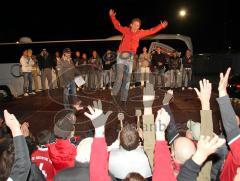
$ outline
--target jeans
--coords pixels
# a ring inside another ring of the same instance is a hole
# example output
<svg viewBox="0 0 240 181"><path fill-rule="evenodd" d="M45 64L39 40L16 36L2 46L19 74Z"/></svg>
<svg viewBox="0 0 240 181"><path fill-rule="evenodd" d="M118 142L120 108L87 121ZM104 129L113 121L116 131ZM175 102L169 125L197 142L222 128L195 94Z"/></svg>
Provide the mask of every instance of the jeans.
<svg viewBox="0 0 240 181"><path fill-rule="evenodd" d="M158 86L159 85L159 81L158 80L160 75L161 81L161 87L165 87L165 69L156 69L155 72L155 86Z"/></svg>
<svg viewBox="0 0 240 181"><path fill-rule="evenodd" d="M171 83L171 88L177 88L178 87L177 78L179 73L179 69L172 69L171 71L170 69Z"/></svg>
<svg viewBox="0 0 240 181"><path fill-rule="evenodd" d="M30 94L32 91L32 72L23 72L24 81L24 85L23 90L24 88L24 93L27 93L27 89Z"/></svg>
<svg viewBox="0 0 240 181"><path fill-rule="evenodd" d="M69 109L71 107L69 103L69 99L73 99L71 100L75 99L76 93L76 85L74 81L70 83L65 87L64 86L64 91L63 100L64 108Z"/></svg>
<svg viewBox="0 0 240 181"><path fill-rule="evenodd" d="M148 67L141 67L140 71L141 69L141 86L144 86L144 80L146 80L146 83L149 83L149 78L150 68Z"/></svg>
<svg viewBox="0 0 240 181"><path fill-rule="evenodd" d="M128 95L128 91L130 86L130 82L133 66L133 55L131 52L130 55L128 59L122 59L120 58L120 54L118 54L117 59L117 71L116 78L112 91L112 95L116 96L120 90L121 87L121 101L127 101Z"/></svg>
<svg viewBox="0 0 240 181"><path fill-rule="evenodd" d="M184 68L183 71L183 81L182 85L185 87L191 86L192 71L192 69L190 68Z"/></svg>
<svg viewBox="0 0 240 181"><path fill-rule="evenodd" d="M104 70L103 75L104 81L103 79L104 87L105 87L108 83L110 88L111 87L112 79L112 69L108 70Z"/></svg>
<svg viewBox="0 0 240 181"><path fill-rule="evenodd" d="M49 89L53 89L52 78L52 69L50 68L44 68L41 72L41 79L42 89L45 90L46 90L46 86L45 82L46 78L48 81L48 85Z"/></svg>

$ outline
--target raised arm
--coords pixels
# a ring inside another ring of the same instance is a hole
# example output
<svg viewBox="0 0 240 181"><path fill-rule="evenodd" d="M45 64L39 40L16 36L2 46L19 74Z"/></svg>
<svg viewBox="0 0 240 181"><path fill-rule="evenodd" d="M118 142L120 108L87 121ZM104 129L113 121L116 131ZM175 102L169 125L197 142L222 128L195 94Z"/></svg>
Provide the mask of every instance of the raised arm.
<svg viewBox="0 0 240 181"><path fill-rule="evenodd" d="M238 123L237 125L236 115L231 104L229 96L228 96L226 88L227 88L229 73L230 75L231 68L228 68L228 69L225 75L222 72L220 75L220 80L218 88L219 94L219 98L217 98L217 102L218 102L222 119L224 129L226 133L227 137L227 141L230 147L231 152L232 152L235 163L236 164L240 164L240 153L239 155L240 149L239 143L240 137L240 131Z"/></svg>
<svg viewBox="0 0 240 181"><path fill-rule="evenodd" d="M162 102L163 106L162 106L170 116L170 121L169 125L167 129L167 138L168 144L172 144L172 143L179 135L179 133L177 129L174 116L170 108L169 104L171 100L173 97L173 90L169 90L165 93L164 98Z"/></svg>
<svg viewBox="0 0 240 181"><path fill-rule="evenodd" d="M15 157L14 161L9 178L9 180L27 180L28 175L30 170L31 164L28 150L26 141L21 131L19 122L13 114L9 114L7 110L5 110L4 113L5 120L6 124L10 129L12 133L14 146Z"/></svg>
<svg viewBox="0 0 240 181"><path fill-rule="evenodd" d="M201 104L201 109L200 113L201 121L201 127L200 134L206 136L212 136L213 132L212 112L210 109L210 100L212 88L212 84L208 81L210 80L202 79L204 80L199 81L200 88L200 92L197 88L194 88L200 100ZM212 161L207 161L203 166L201 169L201 171L198 178L200 180L210 180L211 169L212 165Z"/></svg>
<svg viewBox="0 0 240 181"><path fill-rule="evenodd" d="M208 81L210 80L202 79L204 80L199 81L200 88L200 92L197 88L194 88L200 100L201 104L201 109L200 113L201 117L201 135L207 136L211 136L213 133L213 127L212 116L212 112L210 109L210 101L212 88L212 84Z"/></svg>
<svg viewBox="0 0 240 181"><path fill-rule="evenodd" d="M139 30L141 31L140 34L140 38L143 38L147 36L152 35L158 32L163 29L164 29L168 26L168 22L167 21L163 21L165 22L162 22L156 26L150 29L146 30Z"/></svg>
<svg viewBox="0 0 240 181"><path fill-rule="evenodd" d="M121 26L120 22L116 19L116 12L112 9L109 10L109 15L111 20L113 24L115 29L122 33L124 33L125 27Z"/></svg>
<svg viewBox="0 0 240 181"><path fill-rule="evenodd" d="M88 117L92 122L92 123L95 128L95 136L93 141L91 150L90 167L90 181L110 181L111 179L108 175L108 158L107 145L105 139L104 133L105 127L106 122L109 116L109 115L113 112L109 111L105 114L103 112L102 108L102 104L100 100L97 101L93 101L94 107L88 106L88 108L91 114L90 114L86 112L83 114Z"/></svg>
<svg viewBox="0 0 240 181"><path fill-rule="evenodd" d="M165 180L170 181L175 181L176 179L174 175L171 159L171 157L167 142L165 140L165 131L170 121L170 117L168 113L162 107L162 109L158 111L158 114L155 122L156 128L156 141L154 155L154 166L153 177L153 181Z"/></svg>
<svg viewBox="0 0 240 181"><path fill-rule="evenodd" d="M152 84L147 83L147 84L143 91L143 103L144 107L143 124L143 134L144 146L144 150L148 158L151 168L153 169L154 150L155 140L155 131L154 116L152 112L152 105L155 98L155 93L154 88Z"/></svg>

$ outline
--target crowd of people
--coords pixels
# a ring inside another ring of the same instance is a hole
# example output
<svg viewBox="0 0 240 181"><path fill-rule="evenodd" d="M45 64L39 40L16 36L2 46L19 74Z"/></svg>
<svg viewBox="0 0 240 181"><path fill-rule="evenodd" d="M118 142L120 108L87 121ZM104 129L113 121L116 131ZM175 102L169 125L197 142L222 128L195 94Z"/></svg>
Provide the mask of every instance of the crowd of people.
<svg viewBox="0 0 240 181"><path fill-rule="evenodd" d="M14 115L5 110L1 118L0 131L1 140L0 153L0 180L90 180L94 181L121 180L130 181L157 180L175 180L184 181L199 180L203 181L212 180L230 181L231 180L238 181L240 176L239 149L239 137L240 133L239 124L239 119L234 110L226 89L231 68L228 68L225 74L221 73L218 88L218 96L217 100L222 120L222 133L219 135L214 134L211 108L210 101L212 90L212 85L208 80L204 79L199 82L200 89L194 88L201 104L200 116L201 118L200 123L189 121L187 125L189 129L186 132L186 136L180 134L176 126L174 117L170 107L171 102L174 93L171 89L166 92L162 101L162 107L157 113L155 118L152 110L152 106L155 99L155 90L153 84L148 83L144 86L142 99L144 108L140 126L131 123L121 124L121 129L118 133L118 138L111 145L107 145L105 139L105 126L112 111L110 110L103 110L101 100L93 101L93 106L88 106L89 112L84 112L84 116L88 117L95 129L94 132L90 131L85 139L75 135L76 112L83 110L79 109L73 110L69 109L57 117L53 130L44 130L37 134L36 139L29 131L29 123L25 122L21 124Z"/></svg>
<svg viewBox="0 0 240 181"><path fill-rule="evenodd" d="M108 49L102 57L96 51L92 51L92 56L88 58L87 54L76 51L74 56L69 48L65 48L61 54L58 50L53 57L48 53L46 49L42 49L39 55L34 55L32 49L25 49L20 59L21 70L24 80L24 86L23 88L24 96L49 89L60 88L65 86L61 78L60 69L58 69L61 64L66 65L64 60L69 59L69 62L72 62L70 68L77 69L78 74L82 76L86 84L80 88L84 89L97 90L104 90L108 87L110 90L116 79L117 74L118 74L116 66L116 53ZM180 53L175 51L170 54L166 54L160 47L156 47L156 49L149 54L147 47L142 47L142 53L134 57L133 73L132 73L130 81L133 88L138 82L142 87L147 83L151 83L162 88L167 87L175 88L182 87L183 89L186 87L191 88L192 68L192 58L191 51L187 49L185 57L179 57ZM182 78L179 85L178 76L181 72ZM165 84L169 78L170 85ZM168 77L166 71L170 73ZM39 75L41 79L39 80Z"/></svg>
<svg viewBox="0 0 240 181"><path fill-rule="evenodd" d="M168 54L160 47L156 47L154 51L149 53L146 46L142 48L142 53L137 56L137 50L140 39L153 34L167 27L168 23L165 21L148 30L140 30L141 20L137 18L133 19L129 27L123 27L116 18L116 12L111 9L108 14L115 28L124 35L117 53L109 50L102 57L96 51L92 51L92 56L88 59L87 54L76 51L73 57L71 49L65 48L61 54L57 51L53 57L44 48L38 56L34 55L31 49L25 50L20 60L24 81L24 95L34 94L40 90L37 76L41 75L41 89L43 90L55 88L53 82L56 82L57 87L63 87L63 100L65 109L55 119L53 130L42 130L35 137L29 132L29 122L20 123L14 115L5 110L0 118L0 180L7 181L43 180L52 181L80 180L101 181L116 180L133 181L158 180L169 181L177 180L182 181L192 181L196 180L203 181L240 181L240 139L239 118L227 93L227 86L231 67L227 70L225 74L221 73L218 88L218 102L221 115L221 134L217 135L213 132L213 122L210 101L212 90L212 84L206 79L199 81L200 89L194 88L201 104L200 117L200 122L187 121L188 129L184 135L180 134L173 114L170 107L175 89L181 86L183 90L187 87L191 89L192 65L192 54L190 50L186 50L184 57L180 57L180 52L174 51ZM75 96L77 91L75 77L82 76L85 83L80 89L91 89L95 90L109 88L113 99L117 96L121 88L121 101L127 103L128 91L131 83L139 82L142 89L143 114L138 120L136 125L131 119L125 125L121 122L123 114L118 117L121 123L121 129L113 128L119 136L111 145L107 145L105 138L105 127L113 110L103 110L102 101L96 99L84 114L91 121L94 131L90 129L86 137L81 137L75 134L76 114L82 111L81 101ZM168 87L162 101L162 106L155 117L152 107L156 96L154 91L160 88ZM53 71L56 76L56 81L52 78ZM32 78L34 82L35 93L32 86ZM179 74L183 75L179 84ZM166 78L170 83L166 85Z"/></svg>

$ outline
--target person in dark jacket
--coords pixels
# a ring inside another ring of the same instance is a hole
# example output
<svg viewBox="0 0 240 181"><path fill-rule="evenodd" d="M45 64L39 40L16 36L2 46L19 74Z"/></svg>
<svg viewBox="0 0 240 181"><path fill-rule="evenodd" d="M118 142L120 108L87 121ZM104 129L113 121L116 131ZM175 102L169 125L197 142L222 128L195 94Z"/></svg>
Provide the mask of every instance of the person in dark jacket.
<svg viewBox="0 0 240 181"><path fill-rule="evenodd" d="M72 60L71 55L71 51L69 48L65 48L63 51L63 55L57 66L57 71L58 69L61 83L64 89L63 98L63 103L65 108L69 108L70 107L69 100L69 96L74 97L75 97L76 93L76 85L74 81L75 76L77 72L76 71L75 66Z"/></svg>
<svg viewBox="0 0 240 181"><path fill-rule="evenodd" d="M158 78L160 74L161 80L161 87L165 87L165 78L166 62L166 57L161 51L161 47L157 47L155 52L152 55L151 66L152 64L152 71L154 72L155 76L155 84L157 87L158 83Z"/></svg>
<svg viewBox="0 0 240 181"><path fill-rule="evenodd" d="M89 59L89 63L91 66L91 68L89 78L89 87L92 89L99 89L103 87L103 83L102 70L103 69L102 64L102 60L100 56L98 55L97 51L94 50L92 53L92 57Z"/></svg>
<svg viewBox="0 0 240 181"><path fill-rule="evenodd" d="M50 56L46 49L42 49L42 52L40 54L37 58L37 59L39 62L39 67L41 71L41 81L42 89L45 90L46 90L46 86L45 82L47 78L48 81L48 85L49 89L52 89L53 88L52 81L52 73L53 63L54 65L53 61Z"/></svg>
<svg viewBox="0 0 240 181"><path fill-rule="evenodd" d="M187 86L190 90L191 88L192 72L192 60L193 60L191 51L188 48L186 51L186 55L184 56L182 60L183 66L183 81L182 79L183 83L182 81L183 91Z"/></svg>
<svg viewBox="0 0 240 181"><path fill-rule="evenodd" d="M26 141L21 130L20 125L18 121L14 115L9 113L6 109L4 112L4 116L6 124L10 129L12 133L13 139L13 144L9 144L8 149L4 151L0 158L0 180L17 181L26 181L24 180L31 181L45 181L44 177L36 166L32 164L31 163Z"/></svg>
<svg viewBox="0 0 240 181"><path fill-rule="evenodd" d="M112 89L112 75L113 71L112 67L116 62L116 56L115 56L116 54L110 50L107 50L107 51L103 57L103 82L104 86L103 88L104 90L106 86L109 85L109 89Z"/></svg>
<svg viewBox="0 0 240 181"><path fill-rule="evenodd" d="M180 68L181 64L180 60L176 51L175 50L172 54L174 55L170 58L170 70L171 76L170 74L171 78L171 88L177 88L178 86L177 79L178 75L180 72Z"/></svg>
<svg viewBox="0 0 240 181"><path fill-rule="evenodd" d="M82 89L88 88L88 81L89 73L90 65L88 65L88 60L87 55L86 53L82 53L82 57L80 58L81 57L76 58L75 62L76 62L75 64L76 68L79 72L83 78L85 82L85 83L82 87ZM77 55L77 52L76 53Z"/></svg>
<svg viewBox="0 0 240 181"><path fill-rule="evenodd" d="M56 50L55 55L53 59L53 66L54 72L55 70L57 85L59 89L61 86L60 84L59 73L57 69L57 65L58 65L61 59L60 54L60 53L61 52L57 51Z"/></svg>

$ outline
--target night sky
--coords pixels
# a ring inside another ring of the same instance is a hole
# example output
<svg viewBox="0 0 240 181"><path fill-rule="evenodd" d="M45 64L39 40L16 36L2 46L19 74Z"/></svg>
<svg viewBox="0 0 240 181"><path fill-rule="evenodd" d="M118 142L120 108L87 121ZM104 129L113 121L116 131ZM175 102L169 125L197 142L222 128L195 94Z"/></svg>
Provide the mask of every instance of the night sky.
<svg viewBox="0 0 240 181"><path fill-rule="evenodd" d="M109 37L113 35L119 34L113 27L108 16L109 9L112 8L116 10L118 19L122 25L128 25L133 17L139 17L142 21L142 28L146 29L156 25L162 20L168 20L169 26L161 33L177 34L177 33L189 36L192 38L193 45L195 52L220 52L226 50L230 45L232 49L236 51L240 50L240 45L238 42L240 29L237 24L239 23L237 14L239 10L234 10L235 5L233 1L199 0L148 0L146 1L138 0L81 0L47 1L43 0L39 1L35 1L21 1L16 3L15 1L8 1L8 5L2 5L2 9L0 12L1 27L0 32L0 42L14 42L18 41L20 37L25 36L31 37L33 41L55 40L78 39L105 38ZM188 14L185 19L180 19L177 14L179 9L183 7L187 9Z"/></svg>

